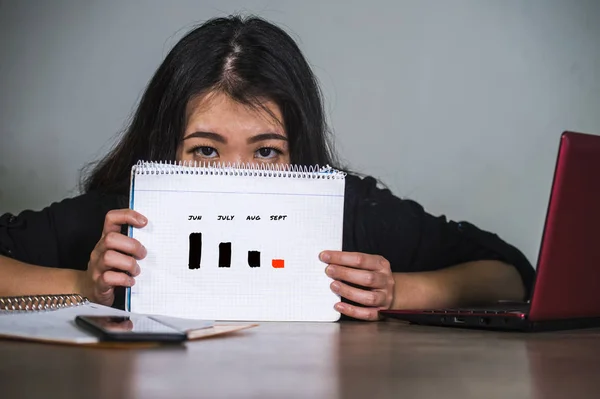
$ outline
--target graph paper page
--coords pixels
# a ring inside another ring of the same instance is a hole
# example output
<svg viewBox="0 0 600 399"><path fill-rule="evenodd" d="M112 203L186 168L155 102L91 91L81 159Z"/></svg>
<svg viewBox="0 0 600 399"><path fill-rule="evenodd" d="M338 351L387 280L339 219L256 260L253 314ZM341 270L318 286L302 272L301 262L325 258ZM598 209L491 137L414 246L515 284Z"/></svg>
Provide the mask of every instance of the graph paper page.
<svg viewBox="0 0 600 399"><path fill-rule="evenodd" d="M327 179L280 177L228 176L185 174L135 174L132 195L132 208L149 218L148 225L141 229L132 229L131 235L146 247L148 256L139 262L141 272L130 292L129 301L131 312L161 314L179 317L216 320L296 321L334 321L340 317L333 307L340 298L330 291L331 280L324 272L326 265L317 258L322 250L342 250L344 178Z"/></svg>

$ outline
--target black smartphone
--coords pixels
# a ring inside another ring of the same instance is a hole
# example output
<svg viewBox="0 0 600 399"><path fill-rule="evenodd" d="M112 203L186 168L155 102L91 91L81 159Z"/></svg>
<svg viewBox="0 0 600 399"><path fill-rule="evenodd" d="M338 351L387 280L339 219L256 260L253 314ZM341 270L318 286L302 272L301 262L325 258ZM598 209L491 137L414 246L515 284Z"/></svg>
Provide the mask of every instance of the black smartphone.
<svg viewBox="0 0 600 399"><path fill-rule="evenodd" d="M187 337L186 333L173 328L158 321L148 316L140 315L118 316L84 316L82 315L75 318L76 324L89 331L104 341L134 342L147 341L176 343L184 341Z"/></svg>

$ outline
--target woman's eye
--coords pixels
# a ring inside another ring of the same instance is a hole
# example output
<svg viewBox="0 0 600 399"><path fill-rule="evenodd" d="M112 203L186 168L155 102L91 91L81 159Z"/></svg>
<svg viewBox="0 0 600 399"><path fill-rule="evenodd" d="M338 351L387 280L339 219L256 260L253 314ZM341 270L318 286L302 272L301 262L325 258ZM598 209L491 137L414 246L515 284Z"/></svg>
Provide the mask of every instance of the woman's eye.
<svg viewBox="0 0 600 399"><path fill-rule="evenodd" d="M211 158L216 157L218 154L215 148L207 146L201 146L194 149L194 153L197 155L204 157Z"/></svg>
<svg viewBox="0 0 600 399"><path fill-rule="evenodd" d="M280 154L281 153L277 150L273 148L267 147L263 148L258 149L256 152L258 158L273 158Z"/></svg>

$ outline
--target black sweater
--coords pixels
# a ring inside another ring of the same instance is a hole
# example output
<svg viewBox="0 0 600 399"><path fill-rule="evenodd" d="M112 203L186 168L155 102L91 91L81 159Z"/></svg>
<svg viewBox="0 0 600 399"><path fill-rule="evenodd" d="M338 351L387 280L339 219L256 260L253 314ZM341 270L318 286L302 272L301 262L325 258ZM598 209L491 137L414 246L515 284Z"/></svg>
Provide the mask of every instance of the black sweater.
<svg viewBox="0 0 600 399"><path fill-rule="evenodd" d="M415 272L435 270L466 262L481 260L500 260L514 266L520 273L529 298L535 274L533 267L521 252L494 234L484 231L469 223L448 221L444 216L435 217L429 214L415 201L397 198L387 189L379 188L375 179L368 177L364 178L348 175L346 179L343 238L343 250L381 255L389 261L393 272ZM40 211L26 210L17 215L7 214L0 216L0 254L34 265L85 270L91 253L102 233L105 215L109 210L128 207L127 197L111 194L89 193L54 203Z"/></svg>

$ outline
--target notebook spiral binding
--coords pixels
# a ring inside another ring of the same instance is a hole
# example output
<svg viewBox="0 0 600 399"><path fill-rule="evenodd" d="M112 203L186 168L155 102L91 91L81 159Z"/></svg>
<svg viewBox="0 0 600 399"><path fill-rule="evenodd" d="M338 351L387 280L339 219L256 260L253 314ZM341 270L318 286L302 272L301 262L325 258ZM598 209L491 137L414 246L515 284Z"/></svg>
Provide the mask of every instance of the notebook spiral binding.
<svg viewBox="0 0 600 399"><path fill-rule="evenodd" d="M132 169L132 173L138 175L152 175L177 174L231 176L247 176L279 178L328 179L342 179L346 177L346 172L335 169L328 165L320 168L319 165L307 166L288 164L241 163L235 164L214 163L191 161L139 161Z"/></svg>
<svg viewBox="0 0 600 399"><path fill-rule="evenodd" d="M44 295L22 296L0 297L0 312L20 312L43 311L56 310L62 308L85 305L89 303L88 299L78 294L67 294L65 295Z"/></svg>

